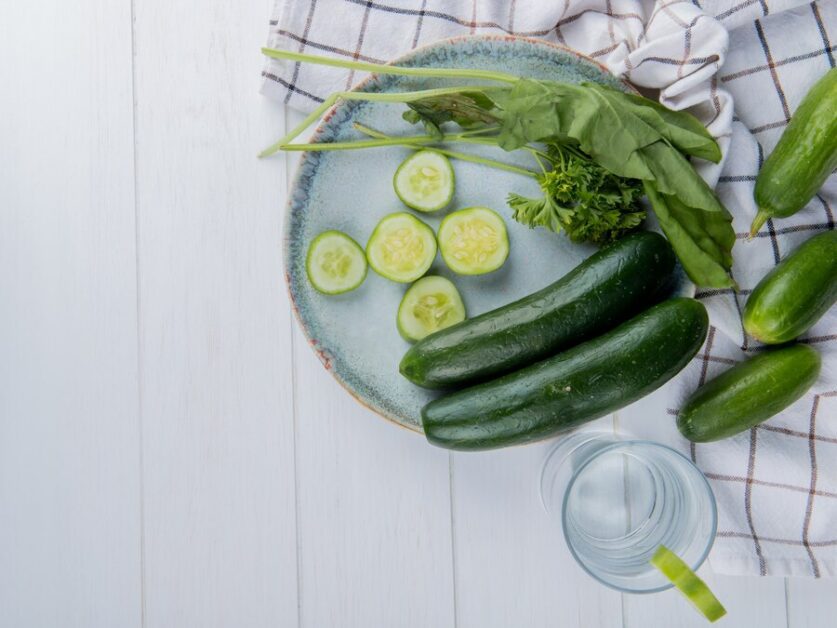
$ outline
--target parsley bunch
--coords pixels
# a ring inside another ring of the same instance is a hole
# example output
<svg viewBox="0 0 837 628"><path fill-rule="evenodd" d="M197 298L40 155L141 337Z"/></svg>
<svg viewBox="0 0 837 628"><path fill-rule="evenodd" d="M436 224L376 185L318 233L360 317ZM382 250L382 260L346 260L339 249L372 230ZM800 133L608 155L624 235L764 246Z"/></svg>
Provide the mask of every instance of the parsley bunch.
<svg viewBox="0 0 837 628"><path fill-rule="evenodd" d="M552 168L537 178L543 193L541 198L527 198L514 193L509 194L507 202L514 211L513 219L532 228L540 226L556 232L564 231L572 241L604 244L617 239L638 227L645 218L646 213L640 202L643 192L641 181L619 177L606 170L584 154L570 146L553 143L548 146L547 155Z"/></svg>

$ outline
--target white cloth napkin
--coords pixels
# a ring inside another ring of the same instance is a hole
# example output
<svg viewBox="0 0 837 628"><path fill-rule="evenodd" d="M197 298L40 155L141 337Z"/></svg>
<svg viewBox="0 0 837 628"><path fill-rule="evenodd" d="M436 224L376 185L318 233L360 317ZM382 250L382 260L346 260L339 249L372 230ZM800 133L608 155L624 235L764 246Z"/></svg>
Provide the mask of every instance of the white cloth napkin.
<svg viewBox="0 0 837 628"><path fill-rule="evenodd" d="M755 175L808 88L833 65L837 35L837 0L802 3L798 0L661 0L647 13L640 0L565 0L548 4L537 0L301 0L277 1L270 29L269 46L378 62L386 61L422 44L454 35L502 32L546 39L586 53L636 85L660 90L660 101L672 109L689 109L703 121L720 143L725 157L722 165L699 164L701 172L733 214L737 236L733 274L743 290L699 290L697 295L709 308L712 325L707 343L693 362L661 392L672 416L685 398L700 384L760 348L744 337L740 319L741 307L755 284L779 259L812 235L834 227L837 179L834 175L807 208L790 219L768 223L756 239L748 242L744 236L755 213L752 192ZM692 446L677 433L673 416L660 418L658 430L640 435L672 444L691 457L710 479L719 504L719 534L710 558L714 570L725 574L837 576L837 312L830 313L802 339L823 353L823 374L811 392L779 416L746 433L719 443ZM348 88L362 76L345 70L271 61L265 66L263 92L298 109L311 109L331 92Z"/></svg>

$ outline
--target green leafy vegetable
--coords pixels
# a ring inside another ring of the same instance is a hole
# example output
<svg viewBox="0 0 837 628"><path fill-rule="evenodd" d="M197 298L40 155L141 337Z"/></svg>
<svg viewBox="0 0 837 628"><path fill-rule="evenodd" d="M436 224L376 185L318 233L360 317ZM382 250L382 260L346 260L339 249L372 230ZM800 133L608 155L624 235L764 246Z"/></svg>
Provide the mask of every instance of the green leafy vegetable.
<svg viewBox="0 0 837 628"><path fill-rule="evenodd" d="M731 218L727 212L697 212L686 206L675 196L660 194L652 183L644 182L645 190L664 233L671 243L687 274L697 285L718 288L738 288L726 271L732 264L731 250L735 240L735 234L731 227Z"/></svg>
<svg viewBox="0 0 837 628"><path fill-rule="evenodd" d="M537 178L544 195L538 199L527 198L513 193L508 196L508 203L514 211L513 218L517 221L531 227L541 226L556 232L565 231L570 239L577 242L589 242L604 244L617 239L639 226L646 216L645 211L639 202L643 192L642 183L637 180L617 177L578 152L558 144L549 145L548 155L553 168Z"/></svg>
<svg viewBox="0 0 837 628"><path fill-rule="evenodd" d="M735 240L730 214L691 165L688 156L718 162L721 156L717 143L697 119L684 112L671 111L649 99L593 83L573 84L527 79L493 71L402 67L370 64L267 49L268 56L382 73L494 81L502 85L467 85L412 92L390 93L340 92L329 97L326 102L263 155L284 148L330 105L342 99L403 103L409 107L405 120L423 123L430 135L400 142L410 146L440 141L477 142L461 133L453 137L444 133L444 125L451 122L480 134L480 143L495 144L506 150L525 149L538 155L538 145L563 146L581 160L560 164L547 157L554 169L541 175L525 171L521 172L538 178L545 198L535 200L513 195L508 199L520 221L566 231L573 240L606 241L632 228L642 219L636 196L640 181L662 228L693 282L705 287L722 288L735 286L728 273L732 263L731 250ZM357 147L392 145L400 140L388 137L358 142ZM490 159L462 154L469 159L509 170L522 170ZM334 143L334 151L347 148L346 143ZM317 144L318 150L326 150L327 145ZM453 151L437 148L451 156Z"/></svg>
<svg viewBox="0 0 837 628"><path fill-rule="evenodd" d="M637 95L621 92L608 87L590 84L591 88L612 92L615 98L622 101L623 105L630 108L639 117L655 129L676 148L684 154L704 159L716 163L721 160L721 153L717 143L702 124L693 116L687 113L668 109L659 103Z"/></svg>
<svg viewBox="0 0 837 628"><path fill-rule="evenodd" d="M478 124L495 124L499 119L490 112L494 107L494 102L484 94L477 92L462 92L434 98L407 103L409 110L403 113L402 118L411 123L422 122L428 133L436 137L442 138L441 124L451 121L465 128Z"/></svg>
<svg viewBox="0 0 837 628"><path fill-rule="evenodd" d="M701 286L722 288L735 286L728 273L732 261L731 250L735 240L730 215L707 184L696 172L683 153L718 161L720 153L714 140L697 120L682 112L670 112L653 101L594 84L570 85L552 82L522 79L508 89L492 93L491 98L497 105L497 116L501 118L498 144L509 151L535 142L562 143L577 142L579 148L604 169L620 177L643 180L658 196L649 199L662 227L691 279ZM522 222L547 225L566 224L569 215L565 207L552 203L547 192L546 203L524 203L520 196L510 199ZM625 216L629 221L636 215L630 211Z"/></svg>

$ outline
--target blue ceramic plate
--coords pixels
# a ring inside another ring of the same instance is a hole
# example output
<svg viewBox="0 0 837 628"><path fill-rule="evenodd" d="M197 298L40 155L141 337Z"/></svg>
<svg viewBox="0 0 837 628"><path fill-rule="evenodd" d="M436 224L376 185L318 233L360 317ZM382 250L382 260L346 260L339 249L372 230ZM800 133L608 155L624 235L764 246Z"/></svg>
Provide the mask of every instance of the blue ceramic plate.
<svg viewBox="0 0 837 628"><path fill-rule="evenodd" d="M411 384L398 373L398 364L408 346L396 329L396 311L407 286L388 281L370 269L366 282L357 290L338 296L319 295L306 280L305 259L308 245L320 232L331 229L342 230L364 246L380 218L392 212L409 210L397 199L391 180L398 165L411 153L405 148L391 147L345 152L310 152L303 155L290 196L286 227L285 260L290 295L302 327L323 364L356 399L385 418L421 433L420 408L436 395ZM540 229L532 230L513 221L504 199L510 191L537 197L537 184L528 178L468 162L454 161L457 192L448 210L418 216L436 230L445 214L457 209L481 204L497 211L506 219L511 249L509 257L502 269L484 276L456 276L447 269L438 255L430 273L449 277L460 290L470 317L523 297L557 280L594 251L594 247L573 244L565 237ZM593 81L624 89L629 89L597 63L572 51L542 41L510 37L481 36L444 40L416 50L393 63L406 66L473 68L499 70L523 76L574 83ZM349 102L333 107L311 140L325 142L361 139L352 126L355 121L395 135L422 132L401 119L405 105ZM357 88L364 91L404 91L452 84L445 81L374 75ZM493 149L486 155L533 168L525 158Z"/></svg>

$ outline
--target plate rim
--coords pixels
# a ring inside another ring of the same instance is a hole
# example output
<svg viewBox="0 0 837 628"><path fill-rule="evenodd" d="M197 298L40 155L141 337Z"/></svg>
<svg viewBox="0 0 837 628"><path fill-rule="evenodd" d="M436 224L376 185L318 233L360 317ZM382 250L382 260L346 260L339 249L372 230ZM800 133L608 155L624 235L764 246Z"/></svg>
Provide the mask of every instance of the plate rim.
<svg viewBox="0 0 837 628"><path fill-rule="evenodd" d="M283 221L282 255L285 279L285 285L294 316L302 331L308 345L313 351L324 368L351 397L363 407L389 422L413 434L424 435L420 424L412 424L401 420L384 409L373 406L371 402L361 397L333 366L328 350L318 345L305 322L297 305L289 264L290 248L290 230L294 197L293 190L297 188L303 176L303 169L301 165L310 155L312 151L302 151L299 156L296 171L287 192L288 196ZM434 40L413 49L389 61L383 65L395 65L409 60L428 50L464 41L523 42L552 49L572 56L598 67L605 74L612 76L626 87L628 91L638 94L636 88L622 77L613 75L603 63L587 55L563 45L537 38L505 34L480 34L478 35L462 35ZM327 110L307 141L312 144L317 141L325 131L330 120L340 108L346 106L347 102L337 102ZM371 74L356 84L348 91L364 91L368 85L378 80L381 75L376 72Z"/></svg>

